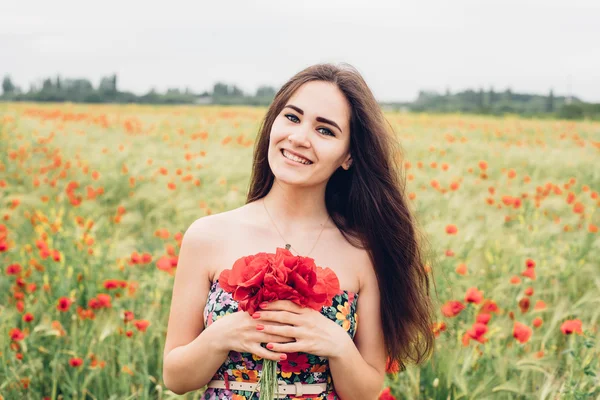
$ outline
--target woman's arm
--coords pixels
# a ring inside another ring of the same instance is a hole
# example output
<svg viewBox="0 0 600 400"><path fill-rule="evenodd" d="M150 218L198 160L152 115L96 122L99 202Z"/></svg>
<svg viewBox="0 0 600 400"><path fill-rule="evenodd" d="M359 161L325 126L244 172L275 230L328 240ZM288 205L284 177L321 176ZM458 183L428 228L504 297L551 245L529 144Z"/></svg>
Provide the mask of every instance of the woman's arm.
<svg viewBox="0 0 600 400"><path fill-rule="evenodd" d="M380 314L380 300L379 289L375 273L372 268L367 268L368 272L361 282L357 311L358 318L357 325L357 331L353 341L349 335L343 351L336 356L329 358L329 365L336 392L341 400L376 400L383 387L386 373L385 368L387 357L384 345L384 338Z"/></svg>
<svg viewBox="0 0 600 400"><path fill-rule="evenodd" d="M220 345L222 341L214 324L220 321L215 321L189 344L172 349L167 356L164 362L163 369L163 379L166 387L175 393L181 395L191 391L200 389L209 382L228 357L229 350Z"/></svg>
<svg viewBox="0 0 600 400"><path fill-rule="evenodd" d="M181 394L201 388L209 382L228 356L229 350L222 347L224 343L215 333L218 327L213 327L214 323L205 330L203 318L203 313L211 283L206 263L210 246L207 240L211 237L209 217L204 217L195 221L186 231L182 240L174 282L165 346L163 356L163 380L166 387L177 394Z"/></svg>

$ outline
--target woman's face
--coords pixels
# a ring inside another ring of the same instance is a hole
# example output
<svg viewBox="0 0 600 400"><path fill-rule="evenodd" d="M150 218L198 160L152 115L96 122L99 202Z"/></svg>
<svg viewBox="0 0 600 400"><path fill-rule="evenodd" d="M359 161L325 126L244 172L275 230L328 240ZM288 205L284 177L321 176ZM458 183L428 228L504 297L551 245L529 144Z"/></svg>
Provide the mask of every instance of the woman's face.
<svg viewBox="0 0 600 400"><path fill-rule="evenodd" d="M269 163L276 178L286 183L303 185L308 186L328 181L331 175L343 164L343 168L347 169L347 164L350 159L350 124L351 108L342 92L333 84L322 81L310 81L298 88L275 119L271 129L268 156ZM311 162L307 165L288 159L281 153L284 149L297 154Z"/></svg>

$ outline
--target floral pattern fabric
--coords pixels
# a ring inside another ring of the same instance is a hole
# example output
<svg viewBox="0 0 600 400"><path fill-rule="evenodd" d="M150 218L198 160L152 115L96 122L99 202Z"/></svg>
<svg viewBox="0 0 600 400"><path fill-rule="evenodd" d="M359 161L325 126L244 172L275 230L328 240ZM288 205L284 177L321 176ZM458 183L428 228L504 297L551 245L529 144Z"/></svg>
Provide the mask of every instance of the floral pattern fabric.
<svg viewBox="0 0 600 400"><path fill-rule="evenodd" d="M288 360L278 361L277 376L279 381L289 385L298 382L308 384L327 383L327 390L317 395L306 395L300 396L288 395L281 399L298 400L340 400L334 389L327 358L301 352L288 353ZM257 382L262 372L262 358L250 353L242 353L230 351L227 359L211 379L244 382ZM359 294L348 291L342 291L333 297L333 305L322 308L321 313L338 324L348 332L349 336L353 339L355 335L358 322L358 316L356 312L357 302ZM217 279L212 283L204 311L204 323L206 327L225 315L238 311L238 303L219 284ZM259 400L258 390L253 394L249 391L207 388L200 400Z"/></svg>

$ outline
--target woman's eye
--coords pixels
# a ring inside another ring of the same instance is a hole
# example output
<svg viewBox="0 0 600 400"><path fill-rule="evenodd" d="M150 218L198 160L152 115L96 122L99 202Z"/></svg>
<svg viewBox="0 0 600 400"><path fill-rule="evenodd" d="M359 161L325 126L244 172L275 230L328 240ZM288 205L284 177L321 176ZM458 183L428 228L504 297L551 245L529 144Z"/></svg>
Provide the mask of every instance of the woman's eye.
<svg viewBox="0 0 600 400"><path fill-rule="evenodd" d="M329 129L325 128L320 128L318 129L322 129L326 131L326 133L327 131L329 135L334 136L335 136Z"/></svg>
<svg viewBox="0 0 600 400"><path fill-rule="evenodd" d="M295 118L297 121L298 119L295 115L291 114L286 114L285 117L291 117ZM291 118L287 118L289 119Z"/></svg>
<svg viewBox="0 0 600 400"><path fill-rule="evenodd" d="M295 122L298 120L300 120L293 114L285 114L285 117L289 120L293 122ZM318 128L325 130L326 134L331 136L335 136L329 129L325 128ZM288 118L290 117L294 118L292 119Z"/></svg>

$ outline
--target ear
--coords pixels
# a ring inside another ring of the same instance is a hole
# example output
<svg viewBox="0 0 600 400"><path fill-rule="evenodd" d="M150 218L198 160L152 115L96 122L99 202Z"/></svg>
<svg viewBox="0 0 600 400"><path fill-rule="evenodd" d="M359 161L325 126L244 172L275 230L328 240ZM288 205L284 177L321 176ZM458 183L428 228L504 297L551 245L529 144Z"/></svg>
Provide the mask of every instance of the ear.
<svg viewBox="0 0 600 400"><path fill-rule="evenodd" d="M351 157L351 154L349 154L347 158L342 165L345 170L348 170L350 167L353 161Z"/></svg>

